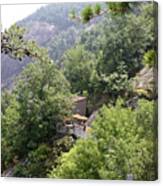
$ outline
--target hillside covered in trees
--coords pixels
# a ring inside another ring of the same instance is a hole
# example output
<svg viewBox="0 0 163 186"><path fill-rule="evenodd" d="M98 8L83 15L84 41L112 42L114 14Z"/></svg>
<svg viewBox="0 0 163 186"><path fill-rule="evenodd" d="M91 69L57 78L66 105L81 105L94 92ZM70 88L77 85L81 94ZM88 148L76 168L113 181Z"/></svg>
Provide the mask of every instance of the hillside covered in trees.
<svg viewBox="0 0 163 186"><path fill-rule="evenodd" d="M72 179L102 179L125 180L153 180L157 179L157 86L157 4L153 2L125 2L121 3L109 2L107 3L90 3L50 4L41 8L33 14L1 33L2 71L2 92L1 103L2 137L1 143L2 151L2 175L18 177L42 177Z"/></svg>
<svg viewBox="0 0 163 186"><path fill-rule="evenodd" d="M73 4L73 5L69 4L54 4L48 5L39 9L33 14L23 20L18 22L17 24L25 28L26 28L25 37L26 39L30 39L35 41L42 47L48 48L50 56L57 62L66 49L72 47L77 39L77 34L79 33L83 26L72 21L69 17L69 13L71 9L75 8L76 11L80 11L85 4ZM23 59L21 63L16 59L12 59L7 56L2 54L2 87L8 87L12 86L12 83L15 78L22 70L31 60L27 58ZM12 62L12 68L11 64Z"/></svg>

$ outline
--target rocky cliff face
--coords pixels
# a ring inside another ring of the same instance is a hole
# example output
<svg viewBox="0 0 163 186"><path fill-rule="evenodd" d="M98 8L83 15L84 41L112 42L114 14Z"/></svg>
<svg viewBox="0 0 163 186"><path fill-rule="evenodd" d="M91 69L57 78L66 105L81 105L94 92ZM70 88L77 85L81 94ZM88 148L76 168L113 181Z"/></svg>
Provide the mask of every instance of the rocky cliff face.
<svg viewBox="0 0 163 186"><path fill-rule="evenodd" d="M145 96L149 98L153 98L157 97L157 70L154 68L145 67L138 73L137 74L133 81L133 85L134 93L135 91L138 95L142 95Z"/></svg>

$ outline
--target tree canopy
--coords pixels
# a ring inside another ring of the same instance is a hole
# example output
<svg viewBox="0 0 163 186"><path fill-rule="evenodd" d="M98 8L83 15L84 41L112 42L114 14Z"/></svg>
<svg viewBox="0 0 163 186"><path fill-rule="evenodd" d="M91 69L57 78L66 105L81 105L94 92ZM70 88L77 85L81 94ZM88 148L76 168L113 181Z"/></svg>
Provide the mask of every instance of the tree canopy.
<svg viewBox="0 0 163 186"><path fill-rule="evenodd" d="M97 117L92 126L91 132L86 139L79 140L76 144L68 153L64 153L59 159L59 163L57 167L53 169L49 175L51 178L84 179L129 179L130 176L134 180L154 180L157 174L155 164L156 166L156 157L154 154L157 142L156 137L156 126L153 119L153 110L155 106L153 102L149 102L144 100L139 100L139 105L136 110L132 110L128 108L121 107L121 101L119 100L115 107L109 107L103 106L100 110Z"/></svg>
<svg viewBox="0 0 163 186"><path fill-rule="evenodd" d="M59 125L64 126L64 117L70 115L72 110L71 93L69 84L61 72L57 70L56 66L52 63L41 62L39 61L28 65L19 77L14 89L11 94L12 97L9 102L7 106L4 106L2 117L2 138L3 158L3 163L5 167L13 163L13 159L15 158L19 160L24 159L27 154L32 150L39 147L40 144L45 143L51 143L55 138L59 138L58 131ZM4 99L8 99L5 96Z"/></svg>
<svg viewBox="0 0 163 186"><path fill-rule="evenodd" d="M83 4L75 5L78 12L69 4L65 6L60 5L43 7L34 14L1 33L1 48L2 54L14 59L24 62L27 57L30 62L16 78L10 89L2 89L2 107L1 111L2 121L2 172L19 177L39 177L85 179L144 180L155 180L157 176L157 79L157 4L150 2L118 2L108 2L106 3L88 3L82 10ZM46 30L53 29L54 36L47 41L46 36L45 48L40 47L36 42L25 37L26 29L20 26L26 21L30 27L34 22L42 21L41 25L47 25ZM74 120L73 113L78 112L74 107L83 107L86 111L87 122ZM86 104L73 101L73 96L85 96ZM75 130L81 128L85 138L76 136ZM74 21L68 19L68 12Z"/></svg>

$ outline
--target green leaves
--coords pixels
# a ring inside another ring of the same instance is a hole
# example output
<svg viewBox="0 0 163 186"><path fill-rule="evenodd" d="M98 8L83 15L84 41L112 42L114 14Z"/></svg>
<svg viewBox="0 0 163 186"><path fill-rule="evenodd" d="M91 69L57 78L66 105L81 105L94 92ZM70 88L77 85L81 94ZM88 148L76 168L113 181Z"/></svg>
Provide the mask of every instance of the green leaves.
<svg viewBox="0 0 163 186"><path fill-rule="evenodd" d="M155 146L157 145L156 135L154 131L155 125L151 116L155 107L153 102L142 100L139 102L139 106L136 110L132 110L128 108L124 108L121 104L123 103L119 100L115 107L109 107L103 106L100 110L97 117L92 125L92 130L91 135L87 137L87 139L77 141L74 147L67 153L63 154L61 158L59 159L59 163L57 167L53 169L49 175L49 177L61 178L98 179L127 179L128 175L132 175L134 180L152 180L156 179L157 173L156 167L157 165L154 157L156 156Z"/></svg>
<svg viewBox="0 0 163 186"><path fill-rule="evenodd" d="M146 66L148 66L150 68L155 66L156 64L156 60L157 60L156 56L157 58L156 53L154 50L150 50L148 51L144 54L142 63Z"/></svg>
<svg viewBox="0 0 163 186"><path fill-rule="evenodd" d="M88 23L89 21L97 16L108 13L111 13L113 15L122 15L126 13L127 13L130 8L129 3L127 2L121 2L123 3L117 2L108 2L104 4L107 6L105 6L102 4L89 5L85 6L81 12L81 17L77 16L75 11L74 10L69 13L71 19L74 19L82 21L84 23Z"/></svg>
<svg viewBox="0 0 163 186"><path fill-rule="evenodd" d="M5 94L2 109L2 147L3 151L2 160L2 164L3 170L9 168L11 164L14 166L14 175L30 177L37 176L37 177L46 176L48 170L53 165L54 167L49 174L50 177L61 178L119 179L126 179L130 176L135 180L154 180L157 176L157 167L155 149L157 145L156 132L156 127L153 118L155 106L153 102L141 100L135 110L126 107L122 100L115 101L120 96L125 97L130 88L130 79L142 68L142 64L152 67L155 61L155 52L152 48L155 40L153 29L153 18L150 13L153 11L151 4L142 4L139 10L135 9L127 14L124 13L130 8L129 3L109 3L108 9L104 10L100 4L86 6L81 13L81 18L84 23L89 22L92 18L105 13L109 11L108 17L96 25L91 25L84 33L77 45L67 51L61 59L63 51L76 42L77 32L70 29L67 33L62 33L61 37L56 36L52 42L53 48L50 52L53 53L54 48L59 48L53 57L61 61L60 66L63 71L64 75L58 69L48 55L48 51L42 48L38 47L34 41L26 41L24 38L25 29L15 25L2 34L2 52L16 59L21 59L28 56L34 60L33 64L28 65L17 80L15 87L10 95ZM77 141L73 148L69 151L73 143L73 139L69 136L59 139L61 135L57 128L61 127L65 128L64 121L65 116L70 116L72 111L71 93L70 88L73 93L88 96L88 112L90 107L95 110L105 103L111 103L115 106L104 106L100 109L97 117L91 127L91 133L86 139ZM69 16L73 19L79 19L73 9ZM65 41L62 37L70 38ZM66 152L58 159L62 152ZM73 42L70 46L68 41ZM120 13L121 17L116 15Z"/></svg>
<svg viewBox="0 0 163 186"><path fill-rule="evenodd" d="M81 38L81 42L85 47L85 49L89 50L95 53L98 60L99 57L98 71L99 73L107 75L115 71L119 64L124 63L127 68L127 73L128 71L129 78L134 76L142 67L142 61L144 53L148 50L152 48L153 49L155 45L156 35L153 30L154 26L154 22L153 17L149 12L153 12L153 7L152 3L146 4L140 4L137 16L134 9L128 13L121 16L116 16L112 17L109 13L107 17L90 29L92 30L86 30L83 34ZM113 4L115 5L118 3L114 2ZM136 7L135 3L133 7Z"/></svg>
<svg viewBox="0 0 163 186"><path fill-rule="evenodd" d="M98 15L99 15L101 11L101 7L100 4L96 4L94 7L94 13Z"/></svg>
<svg viewBox="0 0 163 186"><path fill-rule="evenodd" d="M28 155L25 163L18 163L14 168L14 176L25 177L41 177L45 175L46 169L48 165L46 161L47 161L49 154L50 152L51 154L51 148L47 146L49 145L43 144L41 144L38 148L32 151L30 151Z"/></svg>
<svg viewBox="0 0 163 186"><path fill-rule="evenodd" d="M83 9L81 13L82 19L83 22L86 23L92 18L93 14L93 10L91 5L90 5L88 6L87 6Z"/></svg>
<svg viewBox="0 0 163 186"><path fill-rule="evenodd" d="M39 47L36 43L35 41L29 41L24 38L24 35L26 31L23 27L17 26L16 24L12 26L7 30L3 33L1 33L1 49L2 53L3 53L10 56L11 58L18 59L19 59L21 62L24 57L30 57L36 60L42 61L46 63L50 63L53 61L49 58L47 50Z"/></svg>
<svg viewBox="0 0 163 186"><path fill-rule="evenodd" d="M116 15L123 14L128 12L130 6L128 5L131 3L127 2L108 2L107 5L108 5L108 9L109 9L111 13L115 15L116 13Z"/></svg>
<svg viewBox="0 0 163 186"><path fill-rule="evenodd" d="M67 79L71 83L72 91L77 93L77 92L81 93L85 90L88 90L89 85L92 72L92 71L95 67L96 63L94 56L94 55L87 51L86 51L82 45L79 45L69 50L65 53L63 57L64 73Z"/></svg>
<svg viewBox="0 0 163 186"><path fill-rule="evenodd" d="M16 86L12 92L13 100L5 107L2 124L3 132L3 143L2 147L5 155L3 162L9 162L5 165L8 169L9 163L13 163L14 156L17 156L19 160L24 159L30 151L37 148L40 144L45 143L49 143L50 140L58 137L58 132L57 128L59 124L64 127L64 117L70 115L72 110L72 106L70 89L69 84L66 80L61 72L57 70L56 66L51 63L44 63L39 61L28 65L19 77L17 81Z"/></svg>
<svg viewBox="0 0 163 186"><path fill-rule="evenodd" d="M80 178L86 179L90 178L91 179L98 179L98 174L97 169L99 164L100 167L100 154L97 148L97 144L91 140L88 139L87 141L81 140L78 141L75 147L71 149L69 153L67 153L63 154L62 158L60 158L58 168L53 170L48 176L54 178L52 177L58 178L58 177L62 178L73 179L82 179ZM83 151L83 147L85 147L84 153Z"/></svg>
<svg viewBox="0 0 163 186"><path fill-rule="evenodd" d="M15 58L20 59L20 60L25 56L24 51L24 46L26 42L26 41L23 40L23 36L25 32L25 29L16 25L12 25L8 30L5 30L5 32L1 34L1 52L7 54L12 57Z"/></svg>
<svg viewBox="0 0 163 186"><path fill-rule="evenodd" d="M126 2L108 2L104 4L107 6L105 6L102 4L89 5L85 6L81 12L81 17L76 16L76 15L75 11L70 12L70 18L78 20L80 20L84 23L88 23L91 19L95 18L96 16L104 14L109 13L113 15L121 15L127 13L130 9L130 3Z"/></svg>

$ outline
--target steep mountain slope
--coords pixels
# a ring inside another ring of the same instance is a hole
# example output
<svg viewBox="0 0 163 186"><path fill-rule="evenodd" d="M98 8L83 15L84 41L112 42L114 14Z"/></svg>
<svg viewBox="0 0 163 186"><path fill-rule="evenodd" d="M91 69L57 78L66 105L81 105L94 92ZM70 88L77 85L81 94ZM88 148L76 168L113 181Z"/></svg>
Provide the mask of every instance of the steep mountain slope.
<svg viewBox="0 0 163 186"><path fill-rule="evenodd" d="M36 41L40 46L48 48L50 55L54 61L58 61L65 50L73 46L77 38L78 34L83 27L78 23L76 23L69 19L68 13L74 8L78 13L85 5L85 3L67 3L63 4L50 4L39 9L33 14L21 21L16 24L25 27L27 31L25 37L27 39L31 39ZM2 61L1 69L2 81L2 88L11 86L13 80L31 60L29 59L25 59L21 62L17 60L12 59L5 55L2 55L1 61Z"/></svg>

